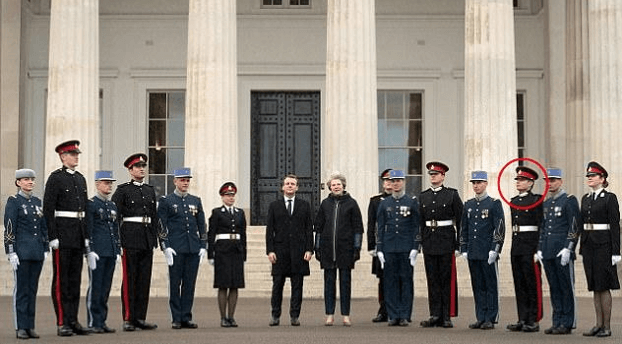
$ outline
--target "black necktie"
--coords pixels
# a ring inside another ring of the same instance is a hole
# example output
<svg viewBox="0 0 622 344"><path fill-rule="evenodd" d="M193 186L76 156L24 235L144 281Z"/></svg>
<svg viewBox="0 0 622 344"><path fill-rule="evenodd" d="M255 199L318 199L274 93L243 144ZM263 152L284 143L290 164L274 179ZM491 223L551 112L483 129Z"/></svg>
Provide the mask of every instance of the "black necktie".
<svg viewBox="0 0 622 344"><path fill-rule="evenodd" d="M287 202L288 202L287 208L289 215L292 215L292 200L290 199L289 198Z"/></svg>
<svg viewBox="0 0 622 344"><path fill-rule="evenodd" d="M230 206L229 211L232 217L234 214L234 212L232 206L231 208Z"/></svg>

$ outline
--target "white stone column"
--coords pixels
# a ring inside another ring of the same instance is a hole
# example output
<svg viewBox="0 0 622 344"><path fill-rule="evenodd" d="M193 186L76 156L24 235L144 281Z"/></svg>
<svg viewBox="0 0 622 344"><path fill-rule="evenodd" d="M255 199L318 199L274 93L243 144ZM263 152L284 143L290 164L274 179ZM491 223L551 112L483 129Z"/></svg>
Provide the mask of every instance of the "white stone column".
<svg viewBox="0 0 622 344"><path fill-rule="evenodd" d="M100 154L99 72L99 0L54 0L51 7L50 24L48 93L46 127L45 162L46 177L53 170L62 165L54 149L59 143L72 139L79 139L81 154L78 168L85 176L89 189L93 190L94 171L99 168Z"/></svg>
<svg viewBox="0 0 622 344"><path fill-rule="evenodd" d="M238 144L237 83L236 18L236 0L190 0L189 8L186 101L185 149L185 164L193 170L193 181L192 192L202 197L205 210L220 205L218 189L225 181L234 181L239 187L238 178L239 163Z"/></svg>
<svg viewBox="0 0 622 344"><path fill-rule="evenodd" d="M488 172L488 192L492 197L499 198L497 179L501 168L509 161L518 156L517 136L514 19L512 0L466 0L465 21L465 93L464 148L464 200L472 198L473 192L469 181L470 171L483 169ZM504 204L506 227L505 245L500 262L500 293L505 296L512 293L510 261L508 253L511 243L510 208ZM501 190L508 201L516 192L513 180L516 162L505 169L501 179Z"/></svg>
<svg viewBox="0 0 622 344"><path fill-rule="evenodd" d="M358 202L364 213L369 197L377 192L378 157L376 48L375 9L374 0L328 0L327 34L326 91L325 117L322 124L323 136L322 177L324 181L335 171L343 173L347 179L347 189Z"/></svg>
<svg viewBox="0 0 622 344"><path fill-rule="evenodd" d="M566 5L566 82L565 92L566 96L566 114L567 126L566 130L567 140L567 153L565 157L565 166L557 164L561 167L566 167L564 180L565 188L579 197L585 189L585 170L590 154L591 156L588 139L591 127L589 103L590 98L589 79L589 68L587 4L587 0L567 0Z"/></svg>
<svg viewBox="0 0 622 344"><path fill-rule="evenodd" d="M622 134L622 81L622 1L612 0L587 0L588 7L589 37L589 66L590 78L589 82L590 106L590 125L588 140L590 149L586 156L587 160L595 160L602 164L609 172L612 190L619 195L622 189Z"/></svg>

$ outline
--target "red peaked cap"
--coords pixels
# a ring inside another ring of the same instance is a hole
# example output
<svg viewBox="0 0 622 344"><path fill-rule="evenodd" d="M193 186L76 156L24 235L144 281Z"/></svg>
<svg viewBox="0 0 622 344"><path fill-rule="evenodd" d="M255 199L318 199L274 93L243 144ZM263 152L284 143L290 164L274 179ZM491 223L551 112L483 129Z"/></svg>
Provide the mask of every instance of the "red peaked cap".
<svg viewBox="0 0 622 344"><path fill-rule="evenodd" d="M225 182L221 187L219 191L219 193L221 196L229 194L233 194L234 196L237 192L237 188L236 185L232 182Z"/></svg>
<svg viewBox="0 0 622 344"><path fill-rule="evenodd" d="M435 173L440 173L444 175L449 169L449 167L445 164L441 162L433 161L434 162L429 162L425 165L428 170L428 174Z"/></svg>
<svg viewBox="0 0 622 344"><path fill-rule="evenodd" d="M598 163L594 161L593 161L589 163L588 164L586 172L586 177L591 175L598 174L599 174L605 178L607 178L608 174L604 167L603 167Z"/></svg>
<svg viewBox="0 0 622 344"><path fill-rule="evenodd" d="M142 153L137 153L130 156L125 160L124 165L128 169L132 168L135 164L142 163L146 165L148 158L146 154Z"/></svg>
<svg viewBox="0 0 622 344"><path fill-rule="evenodd" d="M81 153L79 146L80 142L77 140L71 140L62 143L56 146L55 151L59 154L61 154L71 152Z"/></svg>
<svg viewBox="0 0 622 344"><path fill-rule="evenodd" d="M534 181L538 179L538 173L532 169L524 166L520 166L516 168L517 177L516 175L515 180L519 178L525 178Z"/></svg>

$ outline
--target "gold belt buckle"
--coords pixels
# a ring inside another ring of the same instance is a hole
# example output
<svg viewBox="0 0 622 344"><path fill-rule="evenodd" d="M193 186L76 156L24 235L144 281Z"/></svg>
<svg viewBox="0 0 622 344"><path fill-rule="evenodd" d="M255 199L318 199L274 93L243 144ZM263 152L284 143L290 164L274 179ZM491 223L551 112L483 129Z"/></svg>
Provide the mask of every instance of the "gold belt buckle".
<svg viewBox="0 0 622 344"><path fill-rule="evenodd" d="M434 218L432 221L431 219L431 226L432 228L436 228L437 226L437 222Z"/></svg>

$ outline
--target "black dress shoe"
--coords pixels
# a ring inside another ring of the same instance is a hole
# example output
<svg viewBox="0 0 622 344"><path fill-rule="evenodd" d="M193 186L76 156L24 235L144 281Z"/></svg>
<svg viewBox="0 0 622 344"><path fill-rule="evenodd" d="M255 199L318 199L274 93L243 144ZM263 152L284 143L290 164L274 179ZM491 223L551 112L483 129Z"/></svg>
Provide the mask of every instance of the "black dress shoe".
<svg viewBox="0 0 622 344"><path fill-rule="evenodd" d="M400 326L404 327L409 326L409 322L405 319L400 319L399 323L399 327Z"/></svg>
<svg viewBox="0 0 622 344"><path fill-rule="evenodd" d="M445 328L453 328L454 326L451 320L446 320L442 322L442 327Z"/></svg>
<svg viewBox="0 0 622 344"><path fill-rule="evenodd" d="M572 329L566 327L562 325L556 328L555 328L551 334L558 335L571 334Z"/></svg>
<svg viewBox="0 0 622 344"><path fill-rule="evenodd" d="M113 328L111 328L106 325L103 325L102 328L103 329L105 333L114 333L117 331Z"/></svg>
<svg viewBox="0 0 622 344"><path fill-rule="evenodd" d="M433 316L426 320L420 322L420 326L423 327L427 328L436 326L439 324L440 318L436 316Z"/></svg>
<svg viewBox="0 0 622 344"><path fill-rule="evenodd" d="M486 322L484 322L480 327L480 329L485 330L489 330L494 329L494 324L492 322L488 321Z"/></svg>
<svg viewBox="0 0 622 344"><path fill-rule="evenodd" d="M90 334L90 332L88 328L84 328L80 323L76 322L75 322L71 324L71 327L74 333L78 335L86 335Z"/></svg>
<svg viewBox="0 0 622 344"><path fill-rule="evenodd" d="M137 320L134 322L134 326L141 329L146 330L152 330L157 329L157 324L151 323L149 323L144 320Z"/></svg>
<svg viewBox="0 0 622 344"><path fill-rule="evenodd" d="M300 322L298 317L292 317L291 320L291 325L294 326L300 326Z"/></svg>
<svg viewBox="0 0 622 344"><path fill-rule="evenodd" d="M105 333L104 329L100 327L92 327L94 328L89 328L90 332L96 334L101 334Z"/></svg>
<svg viewBox="0 0 622 344"><path fill-rule="evenodd" d="M553 334L554 332L557 328L558 327L552 326L551 327L544 330L544 333L547 334Z"/></svg>
<svg viewBox="0 0 622 344"><path fill-rule="evenodd" d="M538 324L534 323L530 323L528 324L524 324L522 328L522 331L525 332L538 332L540 329Z"/></svg>
<svg viewBox="0 0 622 344"><path fill-rule="evenodd" d="M608 337L612 335L612 333L610 329L601 329L601 330L597 335L596 333L596 337Z"/></svg>
<svg viewBox="0 0 622 344"><path fill-rule="evenodd" d="M172 322L172 326L171 324L172 329L180 329L182 328L182 324L179 322Z"/></svg>
<svg viewBox="0 0 622 344"><path fill-rule="evenodd" d="M225 328L231 327L231 325L228 320L227 318L221 318L221 321L220 326L223 327L227 327Z"/></svg>
<svg viewBox="0 0 622 344"><path fill-rule="evenodd" d="M26 329L26 331L29 337L32 338L37 339L41 337L33 330L35 329Z"/></svg>
<svg viewBox="0 0 622 344"><path fill-rule="evenodd" d="M400 322L400 320L398 319L390 319L392 320L388 320L388 326L398 326Z"/></svg>
<svg viewBox="0 0 622 344"><path fill-rule="evenodd" d="M235 320L234 318L228 318L228 321L230 325L230 327L238 327L238 325Z"/></svg>
<svg viewBox="0 0 622 344"><path fill-rule="evenodd" d="M522 323L524 322L518 322L514 324L508 324L506 328L510 331L517 332L522 330L524 324Z"/></svg>
<svg viewBox="0 0 622 344"><path fill-rule="evenodd" d="M480 329L482 325L484 322L479 320L474 323L470 324L469 327L471 329Z"/></svg>
<svg viewBox="0 0 622 344"><path fill-rule="evenodd" d="M24 329L20 329L16 330L16 338L21 339L28 339L30 338L26 330Z"/></svg>
<svg viewBox="0 0 622 344"><path fill-rule="evenodd" d="M382 314L378 313L372 320L372 322L376 323L383 322L387 322L388 320L388 316L386 314Z"/></svg>
<svg viewBox="0 0 622 344"><path fill-rule="evenodd" d="M272 317L271 317L269 322L269 326L278 326L280 322L279 319L280 318Z"/></svg>
<svg viewBox="0 0 622 344"><path fill-rule="evenodd" d="M583 333L583 336L595 336L602 331L602 328L596 326L594 327L588 331Z"/></svg>
<svg viewBox="0 0 622 344"><path fill-rule="evenodd" d="M60 336L72 336L74 333L72 329L69 325L64 325L60 327L58 327L57 331L57 335Z"/></svg>
<svg viewBox="0 0 622 344"><path fill-rule="evenodd" d="M123 331L135 331L136 329L136 328L131 322L127 321L123 323Z"/></svg>
<svg viewBox="0 0 622 344"><path fill-rule="evenodd" d="M183 328L190 329L194 329L198 328L198 325L192 321L182 321L181 323L181 327Z"/></svg>

